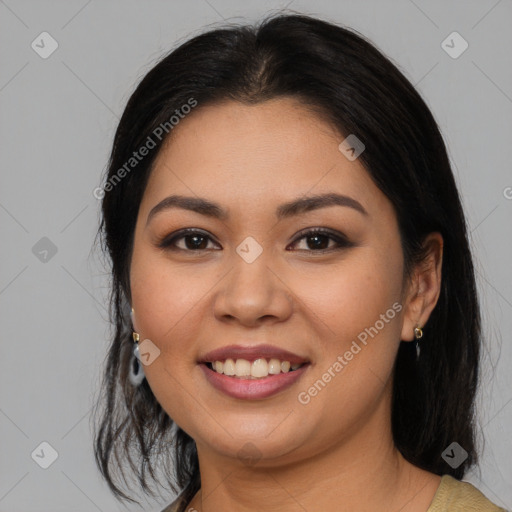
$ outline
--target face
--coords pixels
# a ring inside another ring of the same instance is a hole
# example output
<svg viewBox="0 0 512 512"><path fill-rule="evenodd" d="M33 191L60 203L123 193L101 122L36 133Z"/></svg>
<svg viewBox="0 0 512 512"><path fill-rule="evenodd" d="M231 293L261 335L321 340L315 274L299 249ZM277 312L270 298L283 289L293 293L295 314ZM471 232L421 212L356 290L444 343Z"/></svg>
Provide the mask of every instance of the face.
<svg viewBox="0 0 512 512"><path fill-rule="evenodd" d="M392 370L404 326L403 291L403 259L397 221L391 203L375 185L358 159L351 161L337 148L345 137L293 99L280 99L249 106L233 102L198 108L174 129L167 144L159 153L138 211L130 273L134 325L142 340L148 339L161 353L144 369L151 389L169 416L196 441L199 451L235 461L246 451L269 465L306 458L349 440L354 433L366 429L383 429L389 424ZM261 378L241 378L217 373L201 362L215 362L227 372L277 372ZM170 195L206 200L213 205L164 202ZM303 365L293 372L285 372L287 359ZM327 195L323 202L305 199ZM207 353L228 347L211 358Z"/></svg>

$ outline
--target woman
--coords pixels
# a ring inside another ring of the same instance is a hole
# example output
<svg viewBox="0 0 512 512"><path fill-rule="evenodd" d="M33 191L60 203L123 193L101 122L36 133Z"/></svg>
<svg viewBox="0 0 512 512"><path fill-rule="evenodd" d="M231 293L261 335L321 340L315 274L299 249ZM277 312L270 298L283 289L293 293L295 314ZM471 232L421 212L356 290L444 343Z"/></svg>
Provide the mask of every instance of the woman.
<svg viewBox="0 0 512 512"><path fill-rule="evenodd" d="M115 330L105 371L105 405L96 434L95 452L99 468L117 497L134 501L117 486L111 464L116 464L126 482L123 464L126 460L146 493L152 493L147 479L158 482L157 467L180 497L164 511L275 510L376 511L500 510L473 486L459 481L476 461L474 411L480 344L480 322L473 267L460 200L440 132L425 103L399 70L372 45L354 32L311 17L281 15L252 26L213 30L188 41L165 57L145 76L129 100L117 130L103 190L101 236L112 262L112 314Z"/></svg>

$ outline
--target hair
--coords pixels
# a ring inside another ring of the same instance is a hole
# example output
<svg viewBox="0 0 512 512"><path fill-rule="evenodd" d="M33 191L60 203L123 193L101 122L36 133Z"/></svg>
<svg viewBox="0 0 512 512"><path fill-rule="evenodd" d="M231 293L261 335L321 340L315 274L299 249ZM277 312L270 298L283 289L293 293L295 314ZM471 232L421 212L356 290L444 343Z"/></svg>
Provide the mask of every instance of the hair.
<svg viewBox="0 0 512 512"><path fill-rule="evenodd" d="M129 99L116 131L105 180L108 184L133 155L176 111L194 99L199 108L229 100L251 105L278 98L293 98L331 123L343 137L354 133L367 147L358 158L373 180L394 206L400 232L406 276L425 255L424 238L431 232L440 232L444 240L441 289L438 301L430 316L421 341L421 357L416 362L413 343L401 342L393 370L392 429L395 446L410 463L433 473L462 479L467 469L478 462L475 447L475 398L479 374L480 318L475 279L464 214L442 135L426 103L399 69L370 42L355 31L310 16L278 14L253 25L230 25L197 35L167 54L144 76ZM105 190L98 234L111 265L110 317L115 330L109 349L101 385L103 408L94 441L96 463L117 499L135 501L121 490L110 465L115 462L126 484L123 464L126 460L145 493L152 493L147 481L159 482L154 469L163 468L168 487L182 494L181 511L201 486L195 441L172 421L155 398L147 381L134 388L127 379L134 344L131 336L129 272L136 219L152 165L163 143L172 135L169 129L167 134L134 169ZM440 455L454 440L468 452L468 458L454 469Z"/></svg>

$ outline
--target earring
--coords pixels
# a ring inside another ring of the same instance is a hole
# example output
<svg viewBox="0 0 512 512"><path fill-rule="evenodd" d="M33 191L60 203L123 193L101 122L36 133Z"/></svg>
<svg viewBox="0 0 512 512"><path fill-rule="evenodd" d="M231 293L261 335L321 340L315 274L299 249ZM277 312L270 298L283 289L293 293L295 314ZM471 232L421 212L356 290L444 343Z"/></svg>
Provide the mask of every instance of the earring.
<svg viewBox="0 0 512 512"><path fill-rule="evenodd" d="M132 335L135 347L134 347L130 361L129 375L129 379L132 385L136 387L140 386L145 377L142 365L140 363L140 355L138 343L140 339L139 334L134 331ZM131 315L132 319L132 326L133 324L133 315L134 311L132 307Z"/></svg>
<svg viewBox="0 0 512 512"><path fill-rule="evenodd" d="M421 327L417 326L414 329L414 334L416 341L416 361L420 360L419 359L420 353L420 348L419 341L422 337L423 335L423 331Z"/></svg>

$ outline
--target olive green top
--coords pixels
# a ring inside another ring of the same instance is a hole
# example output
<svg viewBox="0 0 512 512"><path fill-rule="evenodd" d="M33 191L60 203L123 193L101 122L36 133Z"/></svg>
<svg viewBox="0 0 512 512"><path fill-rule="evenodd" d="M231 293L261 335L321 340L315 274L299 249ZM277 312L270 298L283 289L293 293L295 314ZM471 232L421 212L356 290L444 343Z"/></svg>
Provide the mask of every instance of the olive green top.
<svg viewBox="0 0 512 512"><path fill-rule="evenodd" d="M508 512L507 510L497 506L490 501L475 487L470 483L457 480L449 475L443 475L441 479L440 484L428 509L427 512ZM179 502L179 498L162 510L162 512L177 512Z"/></svg>
<svg viewBox="0 0 512 512"><path fill-rule="evenodd" d="M489 500L476 488L470 483L457 480L449 475L443 475L442 479L431 504L426 512L507 512L506 510L497 506Z"/></svg>

